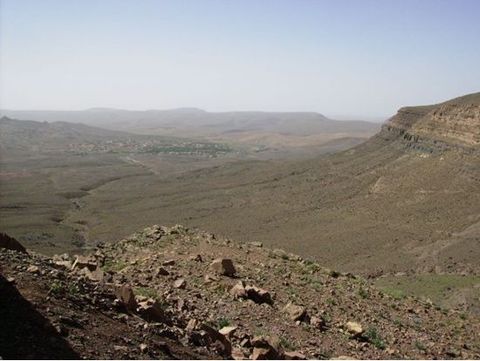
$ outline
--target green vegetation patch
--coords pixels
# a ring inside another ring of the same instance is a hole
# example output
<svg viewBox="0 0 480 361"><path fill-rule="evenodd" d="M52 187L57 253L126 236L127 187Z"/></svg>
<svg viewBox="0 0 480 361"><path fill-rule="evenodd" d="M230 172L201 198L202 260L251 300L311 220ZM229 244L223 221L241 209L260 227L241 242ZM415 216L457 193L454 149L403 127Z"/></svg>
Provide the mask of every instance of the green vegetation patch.
<svg viewBox="0 0 480 361"><path fill-rule="evenodd" d="M423 274L424 275L404 276L395 276L380 278L375 283L378 288L396 299L401 299L408 295L418 297L426 297L430 299L435 303L440 303L445 300L448 296L453 294L461 289L473 289L475 285L480 284L480 276L447 275Z"/></svg>

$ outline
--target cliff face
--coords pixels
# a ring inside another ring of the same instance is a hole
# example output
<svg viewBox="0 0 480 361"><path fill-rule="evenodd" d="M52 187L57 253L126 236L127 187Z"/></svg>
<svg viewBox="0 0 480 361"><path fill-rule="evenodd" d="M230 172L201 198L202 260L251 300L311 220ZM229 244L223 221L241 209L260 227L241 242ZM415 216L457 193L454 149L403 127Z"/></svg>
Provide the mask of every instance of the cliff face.
<svg viewBox="0 0 480 361"><path fill-rule="evenodd" d="M427 146L444 147L478 148L480 145L480 92L436 105L417 107L409 107L401 108L395 116L391 118L387 124L383 127L381 136L388 138L395 137L400 137L411 143L422 143Z"/></svg>

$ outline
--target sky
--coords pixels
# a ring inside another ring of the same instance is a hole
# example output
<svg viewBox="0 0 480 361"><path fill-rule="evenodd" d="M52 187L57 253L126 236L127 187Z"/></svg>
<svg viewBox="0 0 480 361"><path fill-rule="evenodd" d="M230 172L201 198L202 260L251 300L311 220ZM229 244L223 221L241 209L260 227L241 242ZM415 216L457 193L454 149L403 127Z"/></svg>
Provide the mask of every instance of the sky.
<svg viewBox="0 0 480 361"><path fill-rule="evenodd" d="M107 107L138 110L196 107L211 111L255 110L272 111L315 111L334 117L373 119L392 115L401 106L433 103L480 90L480 0L474 0L330 0L217 0L163 0L0 0L0 108L22 110L77 110L95 107Z"/></svg>

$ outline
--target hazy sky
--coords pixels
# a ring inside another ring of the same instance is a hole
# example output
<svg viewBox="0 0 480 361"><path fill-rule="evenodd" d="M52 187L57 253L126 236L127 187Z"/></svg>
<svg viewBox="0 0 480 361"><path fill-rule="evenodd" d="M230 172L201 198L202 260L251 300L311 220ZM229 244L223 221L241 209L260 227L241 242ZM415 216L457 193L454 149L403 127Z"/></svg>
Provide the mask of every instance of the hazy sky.
<svg viewBox="0 0 480 361"><path fill-rule="evenodd" d="M315 111L331 116L350 115L365 118L393 114L399 106L436 102L467 93L480 91L480 0L435 0L319 1L296 0L214 1L78 0L0 0L0 107L12 109L82 109L92 107L111 107L133 109L197 107L212 111L236 110Z"/></svg>

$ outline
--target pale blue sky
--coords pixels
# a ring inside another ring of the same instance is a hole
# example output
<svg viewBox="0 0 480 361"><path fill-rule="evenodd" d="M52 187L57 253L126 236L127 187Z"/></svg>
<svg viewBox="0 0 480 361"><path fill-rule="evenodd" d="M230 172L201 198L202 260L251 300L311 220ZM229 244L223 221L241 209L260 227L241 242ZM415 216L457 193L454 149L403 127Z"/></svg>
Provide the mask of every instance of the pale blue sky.
<svg viewBox="0 0 480 361"><path fill-rule="evenodd" d="M92 107L111 107L133 109L197 107L213 111L236 110L317 111L330 116L379 117L393 114L399 106L435 102L480 90L480 0L443 0L311 1L305 0L277 1L259 0L217 1L195 0L188 1L106 0L0 0L0 107L12 109L82 109Z"/></svg>

